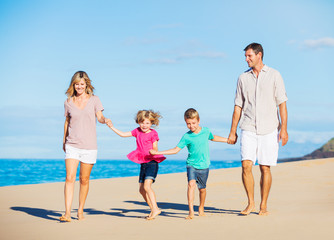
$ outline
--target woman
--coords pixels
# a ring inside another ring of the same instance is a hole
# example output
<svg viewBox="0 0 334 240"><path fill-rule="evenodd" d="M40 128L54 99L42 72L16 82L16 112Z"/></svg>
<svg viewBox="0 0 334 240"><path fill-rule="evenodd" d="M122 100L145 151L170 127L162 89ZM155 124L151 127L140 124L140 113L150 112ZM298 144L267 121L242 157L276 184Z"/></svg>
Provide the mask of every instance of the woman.
<svg viewBox="0 0 334 240"><path fill-rule="evenodd" d="M97 154L96 125L96 119L103 124L104 124L111 120L105 118L102 113L103 107L98 97L93 94L94 87L91 85L91 81L86 73L82 71L78 71L73 76L69 87L66 92L68 99L64 102L66 120L65 121L64 128L63 149L66 154L65 158L66 170L66 178L64 191L65 201L65 214L59 218L62 221L67 222L71 222L71 206L72 204L77 168L80 161L80 181L79 206L77 214L78 220L84 220L83 210L89 188L89 181L91 170L96 162Z"/></svg>

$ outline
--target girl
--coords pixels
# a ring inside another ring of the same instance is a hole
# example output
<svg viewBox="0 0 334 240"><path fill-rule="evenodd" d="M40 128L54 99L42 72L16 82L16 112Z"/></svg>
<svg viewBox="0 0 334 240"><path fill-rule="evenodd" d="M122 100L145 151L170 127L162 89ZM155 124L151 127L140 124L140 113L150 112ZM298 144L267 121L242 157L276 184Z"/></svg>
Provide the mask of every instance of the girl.
<svg viewBox="0 0 334 240"><path fill-rule="evenodd" d="M91 85L91 81L86 72L78 71L73 76L70 85L66 92L67 97L68 97L64 104L66 120L64 126L63 149L65 153L66 176L64 192L65 200L65 214L60 217L60 221L69 222L71 221L71 208L73 197L77 168L80 161L80 182L79 205L77 215L79 221L84 219L83 211L89 188L89 182L90 174L94 164L96 163L97 153L96 124L96 119L103 124L104 124L111 120L105 118L102 113L103 107L99 98L93 94L94 87Z"/></svg>
<svg viewBox="0 0 334 240"><path fill-rule="evenodd" d="M122 137L136 137L137 149L126 156L133 162L141 164L139 179L139 191L149 206L151 210L150 214L146 218L147 220L151 220L161 213L161 211L157 205L155 194L151 186L155 181L157 175L158 169L158 163L159 163L166 159L163 155L151 155L149 152L151 149L158 150L158 133L150 127L159 125L159 118L161 118L158 112L154 112L151 110L142 110L137 113L135 120L139 127L130 132L123 132L115 128L110 120L107 124L115 133Z"/></svg>

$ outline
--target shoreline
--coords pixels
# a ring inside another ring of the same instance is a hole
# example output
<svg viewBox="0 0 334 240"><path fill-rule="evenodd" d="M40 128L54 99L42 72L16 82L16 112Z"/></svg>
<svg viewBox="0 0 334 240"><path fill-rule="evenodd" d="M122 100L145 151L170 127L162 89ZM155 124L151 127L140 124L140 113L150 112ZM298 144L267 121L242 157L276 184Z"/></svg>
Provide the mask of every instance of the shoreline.
<svg viewBox="0 0 334 240"><path fill-rule="evenodd" d="M0 187L0 230L2 234L2 239L52 239L66 238L75 239L144 239L156 237L160 239L183 239L191 237L193 239L215 239L222 237L229 239L288 239L332 239L334 232L332 227L334 207L334 158L301 161L282 164L272 168L273 182L268 204L269 216L258 216L255 212L246 217L238 215L246 204L246 197L240 177L241 173L240 168L211 169L207 186L207 197L205 211L206 217L196 217L189 221L183 219L188 213L186 194L187 182L185 173L160 174L153 186L162 214L152 221L146 221L143 217L149 213L149 209L146 205L138 192L137 176L131 177L91 180L90 190L85 207L85 221L78 221L74 219L76 215L75 210L78 206L78 184L76 182L71 223L60 223L58 219L64 213L63 192L63 182ZM259 201L259 170L256 165L253 170L255 182L255 198L257 212ZM196 191L194 206L198 206L198 191Z"/></svg>

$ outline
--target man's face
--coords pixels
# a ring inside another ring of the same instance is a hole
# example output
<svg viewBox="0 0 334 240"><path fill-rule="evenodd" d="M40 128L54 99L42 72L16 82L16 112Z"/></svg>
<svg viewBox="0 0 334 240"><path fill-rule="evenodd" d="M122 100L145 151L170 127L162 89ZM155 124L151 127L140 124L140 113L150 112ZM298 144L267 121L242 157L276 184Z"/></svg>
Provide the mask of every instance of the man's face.
<svg viewBox="0 0 334 240"><path fill-rule="evenodd" d="M245 59L248 64L249 67L252 68L253 68L259 64L262 60L262 58L261 60L262 55L260 51L257 55L253 50L254 49L248 49L245 53L245 58L247 59Z"/></svg>

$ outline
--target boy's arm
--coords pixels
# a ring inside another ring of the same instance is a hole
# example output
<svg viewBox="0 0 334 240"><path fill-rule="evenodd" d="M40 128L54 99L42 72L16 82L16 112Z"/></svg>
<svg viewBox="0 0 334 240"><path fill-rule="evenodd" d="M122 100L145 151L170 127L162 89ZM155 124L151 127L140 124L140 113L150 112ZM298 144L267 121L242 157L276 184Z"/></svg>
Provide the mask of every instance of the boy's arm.
<svg viewBox="0 0 334 240"><path fill-rule="evenodd" d="M107 120L110 120L106 122L106 123L110 129L114 131L117 134L122 137L132 137L132 135L131 131L129 132L123 132L114 127L110 119Z"/></svg>
<svg viewBox="0 0 334 240"><path fill-rule="evenodd" d="M222 142L227 143L227 138L215 135L214 136L213 140L212 138L211 141L218 142Z"/></svg>
<svg viewBox="0 0 334 240"><path fill-rule="evenodd" d="M152 149L150 150L150 154L155 155L169 155L176 154L182 149L178 147L175 147L175 148L163 151L158 151L154 149Z"/></svg>

